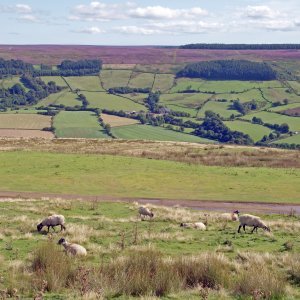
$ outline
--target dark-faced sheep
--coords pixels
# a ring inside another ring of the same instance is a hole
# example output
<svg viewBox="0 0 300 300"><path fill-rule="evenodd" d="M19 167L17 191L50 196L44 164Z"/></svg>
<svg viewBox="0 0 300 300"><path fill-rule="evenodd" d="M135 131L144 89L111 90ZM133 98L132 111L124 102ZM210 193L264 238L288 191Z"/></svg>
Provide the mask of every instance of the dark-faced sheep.
<svg viewBox="0 0 300 300"><path fill-rule="evenodd" d="M149 209L145 207L139 207L138 212L141 218L141 220L144 220L145 217L153 218L154 216L153 212Z"/></svg>
<svg viewBox="0 0 300 300"><path fill-rule="evenodd" d="M54 227L57 226L61 226L61 231L66 229L65 225L65 219L63 215L51 215L43 220L42 222L37 225L37 230L40 232L44 226L47 226L48 228L48 233L51 226L54 231L55 231Z"/></svg>
<svg viewBox="0 0 300 300"><path fill-rule="evenodd" d="M64 248L67 253L75 256L86 256L87 254L87 253L86 249L82 246L78 244L73 243L69 243L63 238L61 238L58 242L59 245L63 245Z"/></svg>

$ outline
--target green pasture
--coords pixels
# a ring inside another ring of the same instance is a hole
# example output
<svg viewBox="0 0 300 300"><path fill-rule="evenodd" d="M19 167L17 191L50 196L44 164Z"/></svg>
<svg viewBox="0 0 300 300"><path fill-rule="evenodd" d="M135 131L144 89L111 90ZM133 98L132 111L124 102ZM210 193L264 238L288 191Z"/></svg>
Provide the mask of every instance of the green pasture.
<svg viewBox="0 0 300 300"><path fill-rule="evenodd" d="M134 88L152 88L154 80L154 74L152 73L147 73L133 72L130 79L128 86Z"/></svg>
<svg viewBox="0 0 300 300"><path fill-rule="evenodd" d="M68 86L64 79L60 76L41 76L40 78L46 83L50 82L51 81L55 82L57 86L59 86L68 87Z"/></svg>
<svg viewBox="0 0 300 300"><path fill-rule="evenodd" d="M55 93L51 94L47 97L39 101L35 106L36 107L44 106L48 106L52 104L58 105L63 104L63 105L72 107L80 105L81 107L82 103L78 98L76 93L71 92L67 89L64 90L58 93Z"/></svg>
<svg viewBox="0 0 300 300"><path fill-rule="evenodd" d="M0 88L7 89L11 88L12 86L18 83L22 85L25 90L25 91L29 91L28 90L23 84L20 80L20 77L18 76L12 76L8 77L5 78L1 79L0 80Z"/></svg>
<svg viewBox="0 0 300 300"><path fill-rule="evenodd" d="M269 108L268 111L277 112L281 112L286 110L300 107L300 103L290 103L292 104L283 105Z"/></svg>
<svg viewBox="0 0 300 300"><path fill-rule="evenodd" d="M131 70L102 70L100 74L100 78L104 88L107 89L114 87L122 87L127 86L132 72Z"/></svg>
<svg viewBox="0 0 300 300"><path fill-rule="evenodd" d="M235 92L242 92L250 89L257 88L280 87L282 87L279 81L239 81L235 80L227 81L207 81L199 79L187 78L180 78L176 80L176 85L172 88L171 92L178 92L189 89L192 89L204 92L226 93Z"/></svg>
<svg viewBox="0 0 300 300"><path fill-rule="evenodd" d="M78 112L68 111L62 111L57 115L56 115L53 122L53 126L55 127L55 136L63 138L109 138L104 132L102 127L100 125L95 114L91 112L83 111Z"/></svg>
<svg viewBox="0 0 300 300"><path fill-rule="evenodd" d="M235 121L225 121L226 126L230 128L231 130L236 131L242 132L249 135L253 140L255 142L256 142L262 139L264 135L268 135L273 131L268 128L264 126L247 122L237 120Z"/></svg>
<svg viewBox="0 0 300 300"><path fill-rule="evenodd" d="M159 160L104 155L64 154L13 151L13 152L0 152L0 191L28 191L37 192L97 195L109 195L117 197L139 197L185 199L222 200L242 201L291 202L299 203L300 184L299 184L300 169L286 169L247 167L214 167ZM66 124L65 120L71 117L62 115L56 122ZM83 116L77 116L75 120L82 120Z"/></svg>
<svg viewBox="0 0 300 300"><path fill-rule="evenodd" d="M167 129L162 127L146 125L129 125L127 126L117 127L112 129L112 133L118 138L127 139L153 140L164 141L176 141L187 142L206 143L210 143L215 142L210 140L201 138L196 136Z"/></svg>
<svg viewBox="0 0 300 300"><path fill-rule="evenodd" d="M204 118L205 116L205 111L207 111L209 110L214 112L225 118L229 118L232 114L237 115L239 115L239 112L235 110L230 108L232 104L229 102L209 101L201 108L197 116L201 118Z"/></svg>
<svg viewBox="0 0 300 300"><path fill-rule="evenodd" d="M282 101L286 99L290 102L288 103L295 102L300 102L300 96L296 95L297 94L287 92L287 88L274 88L272 89L263 89L264 96L270 101L273 102L279 102L277 101L284 102Z"/></svg>
<svg viewBox="0 0 300 300"><path fill-rule="evenodd" d="M174 75L170 74L156 74L156 75L153 87L153 91L158 91L165 92L171 89L174 83Z"/></svg>
<svg viewBox="0 0 300 300"><path fill-rule="evenodd" d="M89 103L89 107L94 108L107 109L120 111L118 110L131 111L138 111L142 110L146 111L146 107L127 98L111 94L106 93L88 92L82 92L86 97Z"/></svg>
<svg viewBox="0 0 300 300"><path fill-rule="evenodd" d="M76 76L72 77L65 77L65 79L73 90L79 89L81 91L104 91L101 85L100 78L97 76Z"/></svg>
<svg viewBox="0 0 300 300"><path fill-rule="evenodd" d="M297 94L300 94L300 81L288 81L288 82L293 89L294 89ZM299 69L300 71L300 68Z"/></svg>
<svg viewBox="0 0 300 300"><path fill-rule="evenodd" d="M239 93L220 94L215 95L214 98L216 100L222 99L226 99L227 101L231 101L238 100L243 103L245 102L249 102L253 100L260 101L265 101L265 100L262 96L261 92L257 89L252 89L250 90L245 92Z"/></svg>
<svg viewBox="0 0 300 300"><path fill-rule="evenodd" d="M252 120L253 117L261 118L264 123L279 124L287 123L289 125L290 129L291 130L296 131L300 131L300 119L297 117L292 117L275 113L263 111L255 113L246 115L241 118L248 120Z"/></svg>
<svg viewBox="0 0 300 300"><path fill-rule="evenodd" d="M132 100L139 103L144 104L144 100L148 97L148 94L142 93L132 93L128 94L124 94L119 96L123 96Z"/></svg>
<svg viewBox="0 0 300 300"><path fill-rule="evenodd" d="M292 144L296 144L300 145L300 135L299 133L295 135L293 135L291 136L286 138L275 141L274 143L282 144L285 143Z"/></svg>

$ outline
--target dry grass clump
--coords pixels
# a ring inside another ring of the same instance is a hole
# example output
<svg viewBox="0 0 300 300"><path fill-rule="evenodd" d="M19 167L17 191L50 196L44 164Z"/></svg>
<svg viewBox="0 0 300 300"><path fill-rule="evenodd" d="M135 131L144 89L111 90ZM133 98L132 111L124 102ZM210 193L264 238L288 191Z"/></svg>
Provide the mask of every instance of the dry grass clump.
<svg viewBox="0 0 300 300"><path fill-rule="evenodd" d="M290 280L295 283L299 285L300 283L300 257L299 253L297 253L293 254L285 255L283 258L283 266L286 270Z"/></svg>
<svg viewBox="0 0 300 300"><path fill-rule="evenodd" d="M286 292L286 283L283 277L276 271L268 267L264 264L261 264L256 262L252 262L246 266L240 271L235 284L234 285L234 290L236 295L241 297L246 296L250 296L254 299L284 299Z"/></svg>
<svg viewBox="0 0 300 300"><path fill-rule="evenodd" d="M51 241L47 241L42 243L35 251L33 257L32 265L32 269L35 275L34 279L34 284L39 290L44 289L48 291L59 291L67 286L68 280L73 276L73 267L72 260L64 253Z"/></svg>

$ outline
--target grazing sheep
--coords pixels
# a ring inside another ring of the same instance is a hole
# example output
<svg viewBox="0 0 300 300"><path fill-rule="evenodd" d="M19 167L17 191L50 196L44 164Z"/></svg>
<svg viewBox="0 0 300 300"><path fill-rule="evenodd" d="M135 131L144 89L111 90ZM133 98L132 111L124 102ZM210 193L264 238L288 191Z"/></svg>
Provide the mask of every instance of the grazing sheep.
<svg viewBox="0 0 300 300"><path fill-rule="evenodd" d="M200 222L195 222L197 223L182 223L181 222L180 227L191 228L193 228L201 230L204 230L202 231L206 230L206 225L204 223Z"/></svg>
<svg viewBox="0 0 300 300"><path fill-rule="evenodd" d="M61 227L61 231L66 229L65 225L65 219L63 215L51 215L43 220L42 222L37 225L37 230L40 232L44 226L47 226L48 228L48 233L51 226L54 231L55 231L54 227L60 225Z"/></svg>
<svg viewBox="0 0 300 300"><path fill-rule="evenodd" d="M231 212L233 213L223 213L220 215L220 219L226 221L237 221L238 219L238 214L235 212Z"/></svg>
<svg viewBox="0 0 300 300"><path fill-rule="evenodd" d="M141 220L144 220L144 217L149 216L147 217L153 218L154 216L154 215L151 211L151 210L145 207L139 207L138 212L141 218Z"/></svg>
<svg viewBox="0 0 300 300"><path fill-rule="evenodd" d="M240 233L240 230L242 226L245 232L245 226L253 227L252 231L251 232L252 234L255 230L257 233L258 228L261 228L265 230L270 232L270 228L259 218L261 217L254 216L249 214L246 214L239 216L239 220L240 224L238 229L238 233Z"/></svg>
<svg viewBox="0 0 300 300"><path fill-rule="evenodd" d="M64 238L61 238L58 242L59 245L63 245L65 249L66 252L72 255L77 256L85 256L87 255L87 251L86 250L83 246L76 244L72 243L68 243Z"/></svg>

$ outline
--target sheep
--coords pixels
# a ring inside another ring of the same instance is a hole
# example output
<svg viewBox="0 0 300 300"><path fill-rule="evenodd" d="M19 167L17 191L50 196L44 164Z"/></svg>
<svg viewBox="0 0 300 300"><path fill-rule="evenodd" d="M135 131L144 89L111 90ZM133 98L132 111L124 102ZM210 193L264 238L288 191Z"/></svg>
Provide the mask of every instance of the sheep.
<svg viewBox="0 0 300 300"><path fill-rule="evenodd" d="M245 232L246 231L245 228L247 226L253 227L252 231L251 232L252 234L255 230L257 233L258 228L261 228L265 230L266 231L270 232L270 228L258 217L253 215L247 214L243 214L245 215L239 216L239 220L240 224L238 228L238 233L240 233L240 230L242 226Z"/></svg>
<svg viewBox="0 0 300 300"><path fill-rule="evenodd" d="M195 222L197 223L182 223L181 222L180 227L191 228L193 228L201 230L204 230L202 231L206 230L206 225L204 223L200 222Z"/></svg>
<svg viewBox="0 0 300 300"><path fill-rule="evenodd" d="M151 211L151 210L147 208L142 206L143 207L139 207L138 212L141 218L142 221L145 218L143 217L149 216L151 218L155 217L154 216L154 215Z"/></svg>
<svg viewBox="0 0 300 300"><path fill-rule="evenodd" d="M75 256L86 256L87 254L87 250L82 246L78 244L73 243L69 243L63 238L61 238L58 242L59 245L63 245L64 248L67 253Z"/></svg>
<svg viewBox="0 0 300 300"><path fill-rule="evenodd" d="M231 212L233 213L223 213L219 216L221 220L228 221L237 221L238 219L238 214L235 212Z"/></svg>
<svg viewBox="0 0 300 300"><path fill-rule="evenodd" d="M37 230L40 232L44 226L47 226L48 228L48 233L51 226L54 231L55 231L54 227L60 225L61 227L61 231L64 230L66 230L65 223L65 219L63 215L51 215L43 220L42 222L37 225Z"/></svg>

